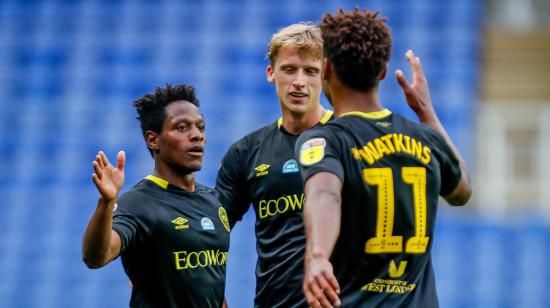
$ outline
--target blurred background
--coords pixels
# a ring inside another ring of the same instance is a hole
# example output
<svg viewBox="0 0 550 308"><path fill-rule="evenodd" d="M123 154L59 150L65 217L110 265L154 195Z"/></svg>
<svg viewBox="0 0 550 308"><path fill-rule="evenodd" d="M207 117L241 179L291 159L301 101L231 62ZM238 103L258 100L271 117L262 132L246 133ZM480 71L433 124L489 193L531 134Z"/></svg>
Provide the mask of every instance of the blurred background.
<svg viewBox="0 0 550 308"><path fill-rule="evenodd" d="M441 202L433 252L433 258L441 307L550 307L550 100L550 0L404 0L342 1L319 0L297 1L239 1L51 0L0 0L0 307L127 307L131 290L119 260L99 270L88 270L81 260L81 237L96 204L97 194L91 180L91 163L98 150L104 150L112 159L121 148L127 152L126 182L123 192L152 171L153 163L144 144L132 101L166 83L188 83L196 86L207 123L208 142L204 168L198 175L199 182L213 186L219 162L231 143L251 131L278 119L280 110L273 86L265 81L266 49L272 34L281 27L300 21L318 21L324 12L357 6L382 11L392 29L395 44L389 70L404 69L410 81L410 70L403 54L412 48L422 60L430 85L432 98L443 123L468 161L474 186L474 198L466 208L452 208ZM228 269L226 294L231 307L252 307L254 291L255 244L252 212L233 230ZM391 74L381 87L382 102L393 111L417 119L407 107L400 89Z"/></svg>

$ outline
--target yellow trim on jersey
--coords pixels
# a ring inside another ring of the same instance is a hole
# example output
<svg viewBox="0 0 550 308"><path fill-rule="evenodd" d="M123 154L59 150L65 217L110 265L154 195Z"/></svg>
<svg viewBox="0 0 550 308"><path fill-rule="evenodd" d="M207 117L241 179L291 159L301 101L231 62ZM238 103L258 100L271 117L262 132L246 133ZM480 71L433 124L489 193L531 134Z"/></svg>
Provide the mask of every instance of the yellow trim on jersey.
<svg viewBox="0 0 550 308"><path fill-rule="evenodd" d="M326 124L330 119L332 116L334 112L330 110L326 110L325 114L323 116L319 122L322 124Z"/></svg>
<svg viewBox="0 0 550 308"><path fill-rule="evenodd" d="M277 122L278 129L280 129L283 123L283 121L282 117L280 117Z"/></svg>
<svg viewBox="0 0 550 308"><path fill-rule="evenodd" d="M148 175L145 179L149 180L156 184L164 189L167 189L169 182L163 179L153 175Z"/></svg>
<svg viewBox="0 0 550 308"><path fill-rule="evenodd" d="M359 116L364 118L376 120L377 119L381 119L386 117L390 115L392 112L387 109L383 109L381 110L367 113L363 112L356 111L348 112L341 114L340 117L353 115L355 116Z"/></svg>
<svg viewBox="0 0 550 308"><path fill-rule="evenodd" d="M326 110L325 114L322 117L319 122L319 123L324 124L326 124L332 116L334 112L330 110ZM281 116L277 121L277 125L279 129L280 129L283 123L283 120Z"/></svg>

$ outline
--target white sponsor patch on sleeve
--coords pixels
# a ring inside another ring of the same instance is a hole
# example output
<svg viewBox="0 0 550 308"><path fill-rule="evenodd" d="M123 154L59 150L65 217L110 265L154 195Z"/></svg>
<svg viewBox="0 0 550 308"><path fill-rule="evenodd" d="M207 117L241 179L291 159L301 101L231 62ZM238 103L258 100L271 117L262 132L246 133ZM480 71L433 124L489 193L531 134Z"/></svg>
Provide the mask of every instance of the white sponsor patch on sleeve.
<svg viewBox="0 0 550 308"><path fill-rule="evenodd" d="M313 138L303 143L300 149L300 163L305 166L309 166L315 164L319 162L324 158L325 152L326 140L323 138Z"/></svg>

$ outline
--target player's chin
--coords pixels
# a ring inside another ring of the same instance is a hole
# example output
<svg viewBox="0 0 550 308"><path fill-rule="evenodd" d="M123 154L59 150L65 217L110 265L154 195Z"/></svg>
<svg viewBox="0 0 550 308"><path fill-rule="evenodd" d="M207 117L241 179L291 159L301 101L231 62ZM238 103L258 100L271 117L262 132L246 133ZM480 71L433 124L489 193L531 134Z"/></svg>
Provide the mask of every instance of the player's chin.
<svg viewBox="0 0 550 308"><path fill-rule="evenodd" d="M196 160L190 161L187 165L188 168L187 169L191 171L189 172L193 172L200 171L202 168L202 159L198 159Z"/></svg>
<svg viewBox="0 0 550 308"><path fill-rule="evenodd" d="M289 104L288 107L289 105L288 109L294 114L305 114L308 110L308 105L304 103L297 103L293 104Z"/></svg>

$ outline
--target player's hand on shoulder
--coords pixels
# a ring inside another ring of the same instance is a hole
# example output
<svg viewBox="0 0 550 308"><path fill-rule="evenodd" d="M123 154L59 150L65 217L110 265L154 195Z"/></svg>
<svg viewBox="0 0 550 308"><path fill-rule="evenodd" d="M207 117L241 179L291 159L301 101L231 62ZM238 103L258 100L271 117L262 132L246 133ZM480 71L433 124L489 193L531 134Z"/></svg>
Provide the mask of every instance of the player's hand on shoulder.
<svg viewBox="0 0 550 308"><path fill-rule="evenodd" d="M310 307L316 308L320 307L325 308L340 307L341 303L338 295L340 292L340 288L336 278L333 273L333 268L331 262L325 257L315 256L306 261L303 289L306 299Z"/></svg>
<svg viewBox="0 0 550 308"><path fill-rule="evenodd" d="M418 115L421 120L426 117L435 117L435 111L433 107L429 91L427 79L426 79L420 60L420 58L415 55L412 50L408 50L405 55L412 69L412 84L409 83L401 70L396 70L395 75L397 81L403 90L405 97L410 108Z"/></svg>
<svg viewBox="0 0 550 308"><path fill-rule="evenodd" d="M94 173L92 175L92 179L102 198L107 201L111 201L115 200L124 182L124 173L125 155L124 151L120 151L117 156L116 167L112 166L104 152L100 151L93 162Z"/></svg>

